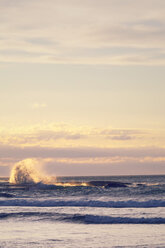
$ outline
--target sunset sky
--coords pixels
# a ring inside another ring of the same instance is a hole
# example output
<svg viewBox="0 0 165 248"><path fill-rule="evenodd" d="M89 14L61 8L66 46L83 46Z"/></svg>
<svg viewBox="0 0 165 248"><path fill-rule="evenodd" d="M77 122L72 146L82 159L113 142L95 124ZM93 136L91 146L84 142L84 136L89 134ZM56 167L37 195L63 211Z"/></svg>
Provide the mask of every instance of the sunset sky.
<svg viewBox="0 0 165 248"><path fill-rule="evenodd" d="M165 13L165 0L159 0L36 0L0 0L0 176L8 176L14 163L26 158L35 158L44 165L44 169L48 174L60 176L83 175L118 175L151 174L165 174Z"/></svg>

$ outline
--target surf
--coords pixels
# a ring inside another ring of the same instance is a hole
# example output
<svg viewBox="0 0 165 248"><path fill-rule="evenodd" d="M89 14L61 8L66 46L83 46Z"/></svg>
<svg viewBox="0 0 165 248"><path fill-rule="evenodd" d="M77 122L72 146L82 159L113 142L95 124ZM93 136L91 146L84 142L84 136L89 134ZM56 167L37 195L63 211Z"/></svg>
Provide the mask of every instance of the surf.
<svg viewBox="0 0 165 248"><path fill-rule="evenodd" d="M66 187L82 186L93 187L103 187L107 188L112 187L126 187L130 184L126 183L110 181L99 181L79 182L63 182L57 181L55 176L52 177L43 175L39 169L41 166L39 161L33 158L29 158L21 161L15 164L11 171L11 174L9 179L9 183L17 185L25 185L30 184L34 185L35 184L40 184L38 185L40 188L44 188L44 185L52 185Z"/></svg>
<svg viewBox="0 0 165 248"><path fill-rule="evenodd" d="M12 169L11 174L9 180L10 183L13 184L30 184L42 182L43 178L40 173L39 173L35 167L37 166L38 162L36 159L26 159L21 161L17 163L16 163Z"/></svg>
<svg viewBox="0 0 165 248"><path fill-rule="evenodd" d="M82 199L76 200L67 199L69 200L53 199L51 198L47 200L42 199L36 200L38 199L22 199L16 198L18 199L11 199L13 198L6 200L0 200L0 205L3 206L12 206L33 207L82 207L103 208L150 208L165 207L165 200L149 200L143 201L129 200L121 201L123 200L115 201L110 201L92 200L88 200Z"/></svg>

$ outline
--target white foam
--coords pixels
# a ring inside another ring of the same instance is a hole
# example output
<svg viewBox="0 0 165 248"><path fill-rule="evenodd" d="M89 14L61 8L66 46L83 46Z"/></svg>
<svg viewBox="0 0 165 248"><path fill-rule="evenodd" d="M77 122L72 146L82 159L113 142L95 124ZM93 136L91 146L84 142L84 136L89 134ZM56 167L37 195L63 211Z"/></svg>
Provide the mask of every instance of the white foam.
<svg viewBox="0 0 165 248"><path fill-rule="evenodd" d="M22 184L33 183L37 183L41 181L41 177L39 173L38 172L35 167L37 163L37 160L33 159L27 159L20 161L21 162L15 164L11 172L11 173L10 177L9 182L15 184Z"/></svg>

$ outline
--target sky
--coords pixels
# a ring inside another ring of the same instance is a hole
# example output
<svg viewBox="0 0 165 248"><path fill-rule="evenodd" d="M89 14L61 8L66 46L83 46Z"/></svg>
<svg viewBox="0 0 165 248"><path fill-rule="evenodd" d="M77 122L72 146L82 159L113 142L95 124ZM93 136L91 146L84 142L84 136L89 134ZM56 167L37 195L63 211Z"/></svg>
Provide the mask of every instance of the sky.
<svg viewBox="0 0 165 248"><path fill-rule="evenodd" d="M115 175L128 175L165 174L165 17L165 0L90 0L28 0L0 0L0 176L8 176L14 163L27 158L37 158L39 163L44 164L45 173L60 176Z"/></svg>

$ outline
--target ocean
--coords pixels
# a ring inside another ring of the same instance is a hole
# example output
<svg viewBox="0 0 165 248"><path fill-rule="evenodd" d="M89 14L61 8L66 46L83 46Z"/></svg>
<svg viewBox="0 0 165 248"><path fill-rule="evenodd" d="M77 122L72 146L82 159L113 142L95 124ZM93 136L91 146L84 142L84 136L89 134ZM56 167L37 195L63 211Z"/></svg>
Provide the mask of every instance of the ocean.
<svg viewBox="0 0 165 248"><path fill-rule="evenodd" d="M39 182L37 183L28 183L14 184L9 182L9 178L0 178L0 247L10 247L14 248L19 247L34 247L79 248L83 247L88 248L130 247L165 247L165 176L123 176L79 177L61 177L48 184Z"/></svg>

